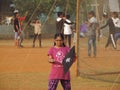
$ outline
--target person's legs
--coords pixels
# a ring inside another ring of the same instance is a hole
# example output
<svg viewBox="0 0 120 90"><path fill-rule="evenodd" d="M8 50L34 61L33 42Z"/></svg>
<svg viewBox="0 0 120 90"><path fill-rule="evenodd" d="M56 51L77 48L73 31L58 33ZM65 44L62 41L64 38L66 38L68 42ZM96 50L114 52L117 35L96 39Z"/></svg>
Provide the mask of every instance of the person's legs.
<svg viewBox="0 0 120 90"><path fill-rule="evenodd" d="M64 35L65 40L65 44L67 44L67 40L68 36L66 35Z"/></svg>
<svg viewBox="0 0 120 90"><path fill-rule="evenodd" d="M43 46L41 44L41 34L39 34L38 37L39 43L39 47Z"/></svg>
<svg viewBox="0 0 120 90"><path fill-rule="evenodd" d="M91 46L92 42L93 42L91 38L89 38L88 41L88 56L91 56Z"/></svg>
<svg viewBox="0 0 120 90"><path fill-rule="evenodd" d="M18 46L18 32L15 32L14 41L15 39L15 46Z"/></svg>
<svg viewBox="0 0 120 90"><path fill-rule="evenodd" d="M114 36L116 44L117 42L117 41L120 37L120 33L116 33Z"/></svg>
<svg viewBox="0 0 120 90"><path fill-rule="evenodd" d="M94 57L96 57L96 37L93 37L93 47L94 51L93 49Z"/></svg>
<svg viewBox="0 0 120 90"><path fill-rule="evenodd" d="M106 49L109 45L111 41L110 34L107 41L107 42L105 46Z"/></svg>
<svg viewBox="0 0 120 90"><path fill-rule="evenodd" d="M35 43L37 36L37 34L34 34L33 45L33 47L35 47Z"/></svg>
<svg viewBox="0 0 120 90"><path fill-rule="evenodd" d="M24 33L25 32L21 31L20 40L20 47L23 47L22 43L24 39Z"/></svg>
<svg viewBox="0 0 120 90"><path fill-rule="evenodd" d="M70 48L71 46L71 35L68 35L68 42Z"/></svg>
<svg viewBox="0 0 120 90"><path fill-rule="evenodd" d="M73 42L74 46L76 42L76 33L74 33Z"/></svg>
<svg viewBox="0 0 120 90"><path fill-rule="evenodd" d="M49 90L56 90L59 80L55 79L56 80L49 80L48 89Z"/></svg>
<svg viewBox="0 0 120 90"><path fill-rule="evenodd" d="M111 39L111 43L112 43L114 49L116 49L117 48L114 36L114 34L110 34Z"/></svg>
<svg viewBox="0 0 120 90"><path fill-rule="evenodd" d="M60 80L61 82L61 84L64 90L71 90L71 85L70 80Z"/></svg>

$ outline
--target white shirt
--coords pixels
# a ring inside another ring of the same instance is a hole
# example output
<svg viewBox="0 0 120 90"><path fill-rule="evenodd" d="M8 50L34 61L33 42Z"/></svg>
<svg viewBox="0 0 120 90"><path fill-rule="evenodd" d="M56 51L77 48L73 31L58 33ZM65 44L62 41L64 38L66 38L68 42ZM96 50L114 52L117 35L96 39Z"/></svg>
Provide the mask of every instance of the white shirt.
<svg viewBox="0 0 120 90"><path fill-rule="evenodd" d="M34 33L37 34L41 34L41 24L39 23L31 23L32 26L34 26Z"/></svg>
<svg viewBox="0 0 120 90"><path fill-rule="evenodd" d="M120 19L118 18L112 18L113 22L115 26L115 27L119 27L120 29Z"/></svg>
<svg viewBox="0 0 120 90"><path fill-rule="evenodd" d="M68 35L72 34L72 27L71 29L72 25L70 24L64 23L64 35ZM67 19L65 20L69 23L71 23L71 21Z"/></svg>
<svg viewBox="0 0 120 90"><path fill-rule="evenodd" d="M59 17L55 20L59 22L59 21L63 19Z"/></svg>
<svg viewBox="0 0 120 90"><path fill-rule="evenodd" d="M91 17L89 20L90 23L97 23L97 19L95 17Z"/></svg>

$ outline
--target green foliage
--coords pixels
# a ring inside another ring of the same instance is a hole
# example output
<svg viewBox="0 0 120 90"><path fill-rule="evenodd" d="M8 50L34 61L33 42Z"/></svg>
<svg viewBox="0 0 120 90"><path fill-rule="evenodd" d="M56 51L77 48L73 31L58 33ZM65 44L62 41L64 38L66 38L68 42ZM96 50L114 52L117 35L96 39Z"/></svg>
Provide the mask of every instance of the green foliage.
<svg viewBox="0 0 120 90"><path fill-rule="evenodd" d="M66 14L70 14L71 16L75 18L76 14L76 0L23 0L25 1L21 0L14 0L14 2L16 6L16 7L20 12L20 14L25 15L26 12L28 12L27 17L28 20L31 16L33 13L32 19L33 19L40 16L41 13L43 13L47 16L50 11L51 8L54 2L56 1L56 3L52 12L51 15L55 14L54 10L56 6L59 6L61 11L65 12ZM80 13L81 11L84 15L86 17L88 9L87 5L91 2L88 0L81 0L80 5L81 3L80 7L81 7Z"/></svg>

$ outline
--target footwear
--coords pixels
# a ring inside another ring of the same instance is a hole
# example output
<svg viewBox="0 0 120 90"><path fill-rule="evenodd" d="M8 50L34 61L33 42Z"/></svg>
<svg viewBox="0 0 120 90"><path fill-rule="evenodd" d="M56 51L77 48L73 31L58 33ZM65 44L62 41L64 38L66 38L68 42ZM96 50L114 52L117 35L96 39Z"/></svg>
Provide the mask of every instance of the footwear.
<svg viewBox="0 0 120 90"><path fill-rule="evenodd" d="M34 48L35 46L34 42L32 47Z"/></svg>
<svg viewBox="0 0 120 90"><path fill-rule="evenodd" d="M25 46L21 45L19 46L23 48Z"/></svg>
<svg viewBox="0 0 120 90"><path fill-rule="evenodd" d="M88 54L89 57L91 57L91 54Z"/></svg>

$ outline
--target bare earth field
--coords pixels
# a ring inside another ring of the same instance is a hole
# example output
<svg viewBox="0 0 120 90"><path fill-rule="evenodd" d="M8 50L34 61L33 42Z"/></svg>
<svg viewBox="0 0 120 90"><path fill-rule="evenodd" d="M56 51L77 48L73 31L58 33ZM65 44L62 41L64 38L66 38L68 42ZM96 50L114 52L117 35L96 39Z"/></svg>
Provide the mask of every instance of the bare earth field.
<svg viewBox="0 0 120 90"><path fill-rule="evenodd" d="M51 67L47 60L48 59L47 54L47 53L49 49L53 44L53 40L51 39L43 39L42 44L42 48L39 48L36 40L36 44L37 43L35 48L32 48L32 40L24 40L24 48L20 48L14 47L14 41L12 40L0 40L0 90L47 90L48 84L48 77ZM76 76L77 65L77 61L72 65L71 70L71 82L72 90L120 90L120 56L119 45L117 50L110 48L105 49L104 47L106 42L106 39L101 39L101 41L97 43L97 54L96 58L87 56L87 39L80 39L80 60L79 62L80 66L79 68L80 72L80 76ZM57 90L63 90L60 84L60 82Z"/></svg>

